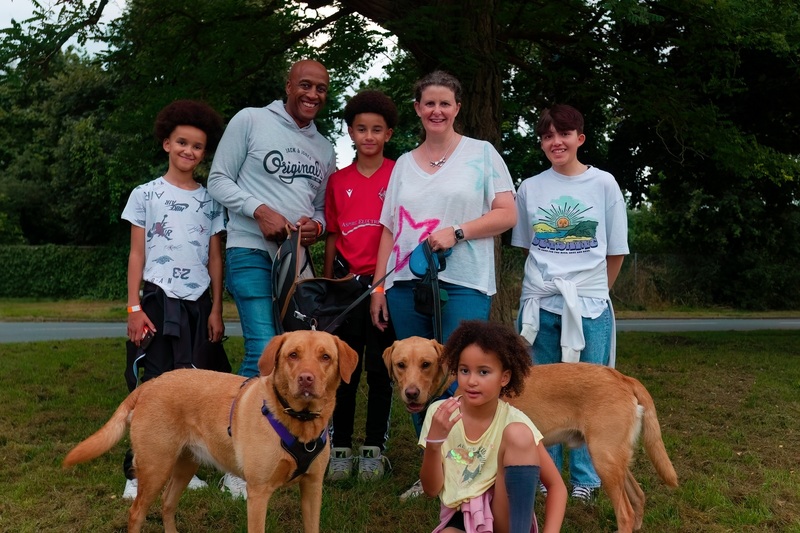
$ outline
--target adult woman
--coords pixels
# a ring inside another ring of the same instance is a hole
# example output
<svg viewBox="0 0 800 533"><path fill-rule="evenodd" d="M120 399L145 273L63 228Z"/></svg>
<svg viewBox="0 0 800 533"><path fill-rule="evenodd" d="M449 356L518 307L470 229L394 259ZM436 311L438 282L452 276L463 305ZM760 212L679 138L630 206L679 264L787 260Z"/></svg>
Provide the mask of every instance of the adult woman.
<svg viewBox="0 0 800 533"><path fill-rule="evenodd" d="M449 299L442 311L442 333L444 342L463 319L488 319L492 294L496 293L493 237L512 227L517 222L513 183L505 163L490 143L466 137L455 131L454 123L461 106L461 85L455 77L442 71L435 71L416 82L414 107L424 129L424 141L415 149L399 158L392 173L381 217L383 232L379 248L375 279L383 277L387 270L395 269L387 278L383 286L373 290L370 310L373 322L380 329L385 328L389 312L397 318L394 325L398 340L414 335L433 339L432 317L414 311L413 287L417 279L409 269L409 254L425 238L433 250L453 249L445 270L439 273L440 287L447 291Z"/></svg>

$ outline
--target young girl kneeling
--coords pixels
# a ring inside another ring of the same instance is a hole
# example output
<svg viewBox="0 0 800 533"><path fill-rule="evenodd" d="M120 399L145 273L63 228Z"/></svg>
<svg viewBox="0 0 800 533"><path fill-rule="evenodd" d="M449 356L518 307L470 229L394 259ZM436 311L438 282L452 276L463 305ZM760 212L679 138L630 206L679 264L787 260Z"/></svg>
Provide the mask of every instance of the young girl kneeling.
<svg viewBox="0 0 800 533"><path fill-rule="evenodd" d="M481 321L464 321L450 336L442 356L442 364L457 376L459 388L456 396L432 404L428 409L419 443L425 450L420 475L424 492L430 496L439 496L441 501L440 524L433 532L468 532L526 533L538 531L533 509L536 489L540 480L547 490L544 533L559 532L563 520L567 497L566 487L557 469L541 443L542 435L526 415L500 398L521 394L530 366L529 351L517 333L503 325Z"/></svg>

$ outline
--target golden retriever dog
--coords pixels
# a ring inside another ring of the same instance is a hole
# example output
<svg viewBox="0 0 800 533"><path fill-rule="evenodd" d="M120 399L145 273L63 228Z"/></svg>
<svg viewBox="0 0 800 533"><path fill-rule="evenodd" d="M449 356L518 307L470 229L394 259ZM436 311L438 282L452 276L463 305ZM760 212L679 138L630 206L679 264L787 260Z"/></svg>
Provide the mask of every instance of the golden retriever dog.
<svg viewBox="0 0 800 533"><path fill-rule="evenodd" d="M562 442L574 447L586 442L603 488L613 504L620 533L628 533L641 528L644 510L644 494L629 468L634 446L642 429L644 446L659 476L670 487L678 486L677 476L665 449L653 399L641 383L609 367L583 363L535 365L527 378L523 394L506 400L526 414L543 434L545 446ZM383 359L409 412L419 413L440 396L455 379L439 361L444 346L435 341L416 336L396 342L384 352Z"/></svg>
<svg viewBox="0 0 800 533"><path fill-rule="evenodd" d="M333 335L315 331L296 331L277 336L267 345L258 363L260 376L246 381L241 376L197 369L179 369L164 374L141 385L126 398L104 426L69 452L63 463L65 467L91 460L109 450L123 437L129 425L139 492L128 513L128 532L139 532L143 526L147 511L163 487L162 513L165 532L176 532L175 514L180 496L202 462L246 479L248 532L264 532L269 499L276 489L291 482L299 482L303 525L305 533L319 532L323 479L330 452L327 436L327 427L335 405L335 392L341 380L348 381L358 362L357 354L346 344ZM305 469L297 467L302 461L282 447L282 438L304 449L319 452Z"/></svg>

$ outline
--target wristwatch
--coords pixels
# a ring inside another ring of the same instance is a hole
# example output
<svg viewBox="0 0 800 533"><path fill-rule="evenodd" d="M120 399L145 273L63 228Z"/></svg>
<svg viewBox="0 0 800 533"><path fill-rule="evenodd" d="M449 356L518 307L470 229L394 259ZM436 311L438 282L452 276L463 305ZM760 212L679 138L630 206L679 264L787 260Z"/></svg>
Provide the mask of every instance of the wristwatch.
<svg viewBox="0 0 800 533"><path fill-rule="evenodd" d="M461 229L459 225L454 225L453 227L455 238L457 243L465 239L464 233L462 229Z"/></svg>

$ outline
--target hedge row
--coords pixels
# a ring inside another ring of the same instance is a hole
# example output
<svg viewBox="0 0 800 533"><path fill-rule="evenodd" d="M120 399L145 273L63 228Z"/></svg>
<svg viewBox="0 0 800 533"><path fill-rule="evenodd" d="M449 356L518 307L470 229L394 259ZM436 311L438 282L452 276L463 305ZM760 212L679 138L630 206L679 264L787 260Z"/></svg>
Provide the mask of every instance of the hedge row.
<svg viewBox="0 0 800 533"><path fill-rule="evenodd" d="M127 243L123 246L89 247L47 245L37 246L0 246L0 262L5 268L0 280L0 297L78 299L123 300L127 299L127 265L129 249ZM318 275L322 274L324 242L320 242L311 247L312 256Z"/></svg>
<svg viewBox="0 0 800 533"><path fill-rule="evenodd" d="M0 297L75 299L79 298L124 300L127 296L126 282L128 250L128 246L104 247L84 247L51 245L35 246L21 246L0 246L0 262L3 266L3 274L0 278Z"/></svg>

